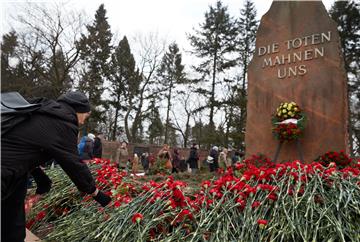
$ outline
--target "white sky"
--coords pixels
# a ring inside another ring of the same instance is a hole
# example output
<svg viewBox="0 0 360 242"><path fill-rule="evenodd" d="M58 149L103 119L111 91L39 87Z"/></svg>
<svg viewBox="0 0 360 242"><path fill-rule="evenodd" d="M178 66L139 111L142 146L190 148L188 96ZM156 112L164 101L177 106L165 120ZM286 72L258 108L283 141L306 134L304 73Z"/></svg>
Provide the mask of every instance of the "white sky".
<svg viewBox="0 0 360 242"><path fill-rule="evenodd" d="M102 0L62 0L58 1L46 0L32 0L28 1L20 0L1 0L1 35L17 25L11 17L15 17L21 6L31 2L46 4L52 2L61 3L65 9L70 9L80 13L85 13L90 23L94 20L94 15L100 4L104 3L111 29L116 36L116 40L115 44L126 35L133 53L134 53L132 39L138 34L158 33L159 39L166 41L167 45L175 41L179 47L183 57L183 61L187 71L190 63L194 65L194 58L187 52L192 50L186 34L190 33L194 33L194 28L199 30L199 24L204 22L204 14L209 10L209 6L215 6L217 0ZM238 18L240 13L240 9L243 8L244 0L222 0L224 6L228 7L229 12L232 17ZM259 19L269 10L272 0L253 0L257 11L257 18ZM335 0L323 0L326 10L330 9Z"/></svg>
<svg viewBox="0 0 360 242"><path fill-rule="evenodd" d="M210 5L214 6L217 0L105 0L101 1L95 0L71 0L69 1L60 1L66 6L79 11L83 10L93 20L95 12L101 3L104 3L110 25L113 32L117 32L121 39L123 35L130 37L138 33L158 32L161 37L166 38L167 42L177 41L181 49L187 49L189 44L185 33L192 33L194 28L198 29L199 24L204 21L204 13L208 10ZM15 0L10 1L6 0L1 0L1 16L2 24L1 33L7 32L12 24L10 17L10 13L14 14L14 7L27 1ZM223 4L228 7L230 14L235 17L239 17L239 12L243 5L243 0L223 0ZM253 0L258 14L258 20L268 10L272 2L271 0ZM322 0L328 10L335 0ZM51 0L45 1L29 1L27 2L47 3L51 2Z"/></svg>

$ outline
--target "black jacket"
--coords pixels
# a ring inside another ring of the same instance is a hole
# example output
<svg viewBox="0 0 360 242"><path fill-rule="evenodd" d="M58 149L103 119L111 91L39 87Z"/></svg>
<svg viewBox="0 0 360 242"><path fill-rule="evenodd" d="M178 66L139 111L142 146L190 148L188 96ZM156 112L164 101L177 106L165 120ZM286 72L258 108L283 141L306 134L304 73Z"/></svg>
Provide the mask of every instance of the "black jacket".
<svg viewBox="0 0 360 242"><path fill-rule="evenodd" d="M97 158L101 158L102 156L102 142L100 138L99 137L95 137L94 145L93 150L93 157Z"/></svg>
<svg viewBox="0 0 360 242"><path fill-rule="evenodd" d="M57 162L75 184L80 191L88 193L92 193L96 190L94 180L86 164L80 162L77 148L78 124L76 113L70 106L65 103L47 100L39 110L32 114L30 118L20 124L1 137L1 194L3 199L13 192L16 184L32 170L36 167L51 159L55 159Z"/></svg>
<svg viewBox="0 0 360 242"><path fill-rule="evenodd" d="M197 170L198 166L198 163L197 163L199 159L197 149L195 147L191 147L189 156L188 161L188 162L190 166L190 168L196 168Z"/></svg>

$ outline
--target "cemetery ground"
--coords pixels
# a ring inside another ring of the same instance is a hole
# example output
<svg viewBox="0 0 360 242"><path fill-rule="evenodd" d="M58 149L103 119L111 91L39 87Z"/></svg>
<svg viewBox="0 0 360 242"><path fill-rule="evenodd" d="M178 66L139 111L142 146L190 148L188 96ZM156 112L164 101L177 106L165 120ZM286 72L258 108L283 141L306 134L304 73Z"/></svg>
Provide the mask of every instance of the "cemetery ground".
<svg viewBox="0 0 360 242"><path fill-rule="evenodd" d="M107 207L102 208L88 196L79 193L61 169L47 170L47 174L52 178L53 184L51 191L32 207L27 216L27 227L44 241L220 241L360 241L360 160L351 160L340 152L333 152L318 162L304 164L297 161L275 164L262 157L253 157L240 163L236 163L235 167L213 174L204 169L195 175L187 172L173 175L159 174L142 177L134 177L119 169L108 160L94 160L89 166L97 182L97 186L110 194L113 200ZM28 201L34 198L30 190ZM332 160L327 159L331 154Z"/></svg>

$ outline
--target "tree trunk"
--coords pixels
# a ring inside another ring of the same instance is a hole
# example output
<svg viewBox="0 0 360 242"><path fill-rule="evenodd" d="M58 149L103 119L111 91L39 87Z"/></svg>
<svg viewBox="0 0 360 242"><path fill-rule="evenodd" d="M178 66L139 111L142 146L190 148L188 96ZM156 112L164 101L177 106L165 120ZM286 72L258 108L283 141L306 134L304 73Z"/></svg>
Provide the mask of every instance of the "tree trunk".
<svg viewBox="0 0 360 242"><path fill-rule="evenodd" d="M234 103L232 99L229 112L229 117L226 129L225 136L225 146L228 147L229 143L229 138L230 128L232 124L233 114L233 103Z"/></svg>
<svg viewBox="0 0 360 242"><path fill-rule="evenodd" d="M112 139L115 140L116 138L117 124L119 112L119 107L117 106L115 110L115 117L113 131L113 135ZM120 95L118 95L117 98L117 102L119 105L120 99Z"/></svg>
<svg viewBox="0 0 360 242"><path fill-rule="evenodd" d="M133 138L130 131L129 124L129 120L128 120L133 107L131 100L127 111L124 118L124 125L125 130L129 143L133 143Z"/></svg>
<svg viewBox="0 0 360 242"><path fill-rule="evenodd" d="M169 114L171 106L171 102L172 88L172 83L171 81L168 95L167 112L166 118L165 131L164 144L167 144L168 140L169 121Z"/></svg>
<svg viewBox="0 0 360 242"><path fill-rule="evenodd" d="M137 109L136 113L131 129L131 135L134 143L139 141L137 131L141 123L142 110L143 102L143 97L141 96L139 105Z"/></svg>
<svg viewBox="0 0 360 242"><path fill-rule="evenodd" d="M214 115L215 95L215 90L216 72L217 54L217 52L215 52L213 63L213 67L212 82L211 96L210 101L210 108L209 125L212 127L214 127L213 117Z"/></svg>
<svg viewBox="0 0 360 242"><path fill-rule="evenodd" d="M184 148L186 148L188 144L188 142L187 144L189 138L190 124L189 126L190 121L191 113L187 113L187 118L185 131L184 140Z"/></svg>

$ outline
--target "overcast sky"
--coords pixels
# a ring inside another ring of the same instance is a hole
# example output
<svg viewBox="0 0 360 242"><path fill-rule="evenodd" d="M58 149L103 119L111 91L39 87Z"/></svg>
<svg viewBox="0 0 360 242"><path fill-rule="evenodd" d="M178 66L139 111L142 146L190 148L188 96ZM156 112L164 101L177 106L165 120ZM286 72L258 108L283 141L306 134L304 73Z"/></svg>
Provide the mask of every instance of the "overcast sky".
<svg viewBox="0 0 360 242"><path fill-rule="evenodd" d="M214 6L217 0L102 0L65 0L61 1L55 1L61 3L68 9L86 13L90 21L94 20L94 15L100 4L103 2L107 11L108 20L112 30L116 35L119 41L125 34L128 38L131 46L131 38L138 34L158 33L160 39L164 39L168 44L175 41L178 45L183 55L184 64L193 61L191 56L184 52L192 50L186 35L188 33L194 33L193 29L199 29L199 24L204 22L204 15L208 10L210 5ZM56 2L47 0L40 1L6 0L1 0L1 17L2 23L1 34L8 32L13 27L17 25L9 16L16 14L18 7L29 2L43 3ZM230 14L234 17L239 17L239 13L244 4L244 0L222 0L223 5L227 6ZM272 0L253 0L257 11L257 18L259 19L269 10ZM323 0L325 6L328 11L335 0Z"/></svg>
<svg viewBox="0 0 360 242"><path fill-rule="evenodd" d="M125 35L132 36L137 33L157 32L169 42L176 41L183 49L187 44L186 33L191 33L193 29L198 27L204 20L204 13L208 10L210 5L214 6L217 0L106 0L102 1L94 0L72 0L70 1L60 1L66 6L80 11L83 10L87 15L93 19L95 12L101 3L104 3L107 11L108 19L113 32L117 32L121 36ZM1 0L1 5L2 33L7 32L12 24L12 20L10 20L9 15L16 5L20 5L27 2L25 1L15 0L9 1L5 0ZM231 15L238 17L240 9L243 7L243 0L222 0L223 4L227 6ZM272 0L254 0L258 15L258 19L269 10ZM323 0L325 6L328 10L335 0ZM47 3L52 1L27 1L29 2Z"/></svg>

